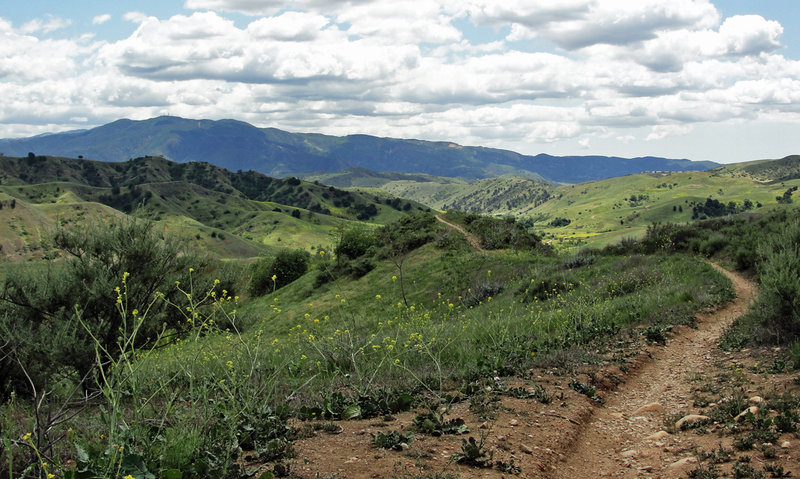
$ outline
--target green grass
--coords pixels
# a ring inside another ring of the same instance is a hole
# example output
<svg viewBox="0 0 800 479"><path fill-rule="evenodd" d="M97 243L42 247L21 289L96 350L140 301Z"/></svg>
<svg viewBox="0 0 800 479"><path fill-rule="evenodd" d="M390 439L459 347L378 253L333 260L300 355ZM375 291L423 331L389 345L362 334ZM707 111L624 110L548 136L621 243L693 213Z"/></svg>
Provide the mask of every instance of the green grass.
<svg viewBox="0 0 800 479"><path fill-rule="evenodd" d="M597 247L616 241L624 237L640 237L648 225L654 222L671 222L682 223L691 221L692 211L692 202L703 202L710 197L725 203L734 201L740 204L745 199L761 203L767 210L777 206L776 196L780 196L788 187L800 184L800 180L792 180L775 184L760 183L748 178L733 177L712 172L682 172L660 175L634 175L595 182L560 187L553 192L554 198L530 212L537 218L537 229L541 227L546 239L555 244ZM572 220L569 225L562 227L548 227L547 223L557 216ZM632 195L648 197L642 201L632 202L628 200Z"/></svg>
<svg viewBox="0 0 800 479"><path fill-rule="evenodd" d="M411 405L415 397L437 398L488 377L520 375L535 366L566 367L613 347L622 336L633 342L661 336L674 325L691 322L695 312L730 298L732 288L722 275L689 255L598 255L578 258L551 256L528 250L473 251L462 241L443 240L453 230L431 221L434 240L402 256L377 261L374 269L357 280L345 276L317 287L316 275L334 262L317 251L311 271L293 283L260 298L232 298L215 284L181 284L185 294L174 303L192 329L175 344L165 344L170 331L165 331L163 347L138 349L123 345L123 356L100 354L113 365L89 387L105 393L99 398L104 408L91 407L76 418L50 428L12 418L48 416L32 414L34 406L24 401L0 407L3 436L18 441L28 431L39 444L48 445L61 433L72 439L54 445L58 456L98 473L137 465L160 476L173 469L182 471L185 477L235 477L240 473L236 460L244 449L265 463L291 454L292 428L285 423L288 416L342 418L391 413ZM69 371L58 371L59 385L46 406L58 410L61 401L73 401L68 392L76 379ZM17 464L37 463L31 448L13 448L12 457ZM146 316L147 306L123 303L119 312L129 319L134 308ZM76 442L86 456L75 453ZM118 454L121 444L130 455ZM170 443L186 445L178 451ZM52 467L67 467L60 461Z"/></svg>

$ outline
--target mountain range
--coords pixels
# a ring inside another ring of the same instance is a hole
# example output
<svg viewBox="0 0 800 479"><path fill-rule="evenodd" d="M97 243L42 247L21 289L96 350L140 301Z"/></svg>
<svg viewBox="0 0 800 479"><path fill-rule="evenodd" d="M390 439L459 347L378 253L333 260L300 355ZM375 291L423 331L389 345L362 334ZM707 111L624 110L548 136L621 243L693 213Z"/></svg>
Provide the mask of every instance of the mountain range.
<svg viewBox="0 0 800 479"><path fill-rule="evenodd" d="M0 152L8 156L24 156L29 153L117 162L144 156L162 156L176 162L207 162L233 171L252 170L276 177L295 176L339 171L350 168L365 168L375 171L391 171L473 179L512 175L563 183L577 183L650 171L701 171L720 166L715 162L653 157L626 158L599 156L554 156L543 154L532 156L501 149L457 145L453 143L376 137L365 135L333 136L311 133L292 133L273 128L261 128L236 120L196 120L166 116L138 121L123 119L91 129L39 135L35 137L0 140Z"/></svg>

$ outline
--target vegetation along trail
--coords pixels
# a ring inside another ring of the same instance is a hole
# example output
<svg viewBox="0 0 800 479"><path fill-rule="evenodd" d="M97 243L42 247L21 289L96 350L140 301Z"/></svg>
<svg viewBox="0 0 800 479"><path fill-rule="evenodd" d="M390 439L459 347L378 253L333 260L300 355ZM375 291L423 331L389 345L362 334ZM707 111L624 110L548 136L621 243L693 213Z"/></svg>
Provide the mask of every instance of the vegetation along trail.
<svg viewBox="0 0 800 479"><path fill-rule="evenodd" d="M479 239L472 235L459 225L453 223L446 220L437 214L435 217L438 221L454 229L463 234L469 243L475 251L483 252L485 251L480 242Z"/></svg>
<svg viewBox="0 0 800 479"><path fill-rule="evenodd" d="M738 317L743 314L757 293L755 285L739 275L715 266L732 280L737 296L734 301L711 313L699 316L696 329L681 327L666 346L651 351L653 360L647 361L629 375L627 381L607 396L606 404L596 410L588 422L579 429L577 438L564 453L564 461L553 470L552 478L601 477L685 477L696 461L692 452L700 436L688 434L669 434L663 429L673 429L672 423L690 414L694 378L711 376L715 368L715 356L725 355L716 345L725 329Z"/></svg>

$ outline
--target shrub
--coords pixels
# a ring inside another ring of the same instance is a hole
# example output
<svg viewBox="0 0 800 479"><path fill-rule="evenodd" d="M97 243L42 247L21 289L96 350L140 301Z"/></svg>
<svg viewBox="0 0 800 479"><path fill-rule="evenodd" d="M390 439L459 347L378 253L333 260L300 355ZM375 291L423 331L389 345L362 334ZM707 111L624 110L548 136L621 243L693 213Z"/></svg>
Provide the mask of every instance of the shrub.
<svg viewBox="0 0 800 479"><path fill-rule="evenodd" d="M308 269L310 258L310 254L301 249L283 249L276 254L275 258L271 260L263 258L253 266L253 271L251 277L249 290L250 296L261 296L272 290L277 289L291 283L305 274Z"/></svg>
<svg viewBox="0 0 800 479"><path fill-rule="evenodd" d="M568 218L557 217L548 224L552 227L561 227L569 225L572 222Z"/></svg>
<svg viewBox="0 0 800 479"><path fill-rule="evenodd" d="M56 371L67 376L76 371L82 378L95 364L93 341L86 328L91 329L101 346L113 351L122 323L116 303L124 292L127 301L142 308L150 304L155 293L160 291L169 302L177 296L176 282L190 283L190 267L201 269L206 263L187 251L183 243L156 230L150 222L132 219L106 224L92 224L69 230L58 230L53 239L54 247L67 257L65 261L51 262L44 266L36 265L11 269L0 293L0 335L6 339L0 361L0 388L6 390L10 387L22 392L29 387L24 371L18 370L16 360L23 364L35 387L43 385ZM181 316L163 302L153 305L137 337L137 347L151 340L165 327L180 332L186 327ZM76 319L76 308L80 309L84 326ZM126 281L128 276L136 279L131 282ZM122 280L124 291L118 289Z"/></svg>
<svg viewBox="0 0 800 479"><path fill-rule="evenodd" d="M780 234L768 237L757 250L760 258L759 269L761 288L756 308L765 324L773 333L777 342L787 342L797 338L800 333L800 223L790 221Z"/></svg>
<svg viewBox="0 0 800 479"><path fill-rule="evenodd" d="M353 227L343 232L338 244L335 249L335 254L339 257L345 256L351 259L355 259L364 255L372 248L376 245L376 239L373 233L365 228L361 227Z"/></svg>

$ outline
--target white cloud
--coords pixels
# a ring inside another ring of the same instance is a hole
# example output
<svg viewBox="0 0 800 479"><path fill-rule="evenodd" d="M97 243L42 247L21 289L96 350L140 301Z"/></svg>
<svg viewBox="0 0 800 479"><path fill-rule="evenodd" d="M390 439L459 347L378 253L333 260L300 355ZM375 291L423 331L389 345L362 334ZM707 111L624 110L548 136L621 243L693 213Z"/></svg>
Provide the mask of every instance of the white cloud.
<svg viewBox="0 0 800 479"><path fill-rule="evenodd" d="M598 44L629 45L656 37L659 32L688 28L709 27L718 23L719 14L708 0L641 0L634 2L627 0L573 0L562 2L529 1L495 2L491 0L475 1L470 11L478 23L499 24L512 24L509 41L517 41L538 36L545 38L565 49L572 50Z"/></svg>
<svg viewBox="0 0 800 479"><path fill-rule="evenodd" d="M21 33L30 34L38 32L49 33L53 31L68 27L71 23L71 20L49 15L44 19L36 18L22 25L19 30Z"/></svg>
<svg viewBox="0 0 800 479"><path fill-rule="evenodd" d="M782 26L777 21L769 21L758 15L746 15L742 16L736 16L726 19L719 29L719 34L723 41L725 53L731 55L758 55L762 53L775 51L781 46L779 38L783 32Z"/></svg>
<svg viewBox="0 0 800 479"><path fill-rule="evenodd" d="M651 133L646 137L646 141L660 140L670 136L680 136L688 134L692 129L692 127L687 125L657 125L652 127Z"/></svg>
<svg viewBox="0 0 800 479"><path fill-rule="evenodd" d="M124 13L123 17L125 20L134 23L143 23L148 17L147 15L141 12L135 11Z"/></svg>
<svg viewBox="0 0 800 479"><path fill-rule="evenodd" d="M99 25L105 23L111 19L111 15L109 14L102 14L100 15L94 16L92 20L92 24Z"/></svg>
<svg viewBox="0 0 800 479"><path fill-rule="evenodd" d="M95 124L121 117L144 118L164 113L199 118L238 118L258 125L335 134L357 133L453 140L463 144L534 147L562 142L578 148L605 142L632 145L690 133L697 124L769 121L800 121L800 62L780 56L782 24L753 14L723 18L708 0L567 0L556 2L540 0L467 0L377 0L327 1L185 0L185 6L198 11L162 18L131 11L122 17L135 25L134 33L118 41L96 42L86 35L55 41L45 35L63 21L49 17L17 27L0 17L0 96L0 137L19 130L29 121L31 132L39 132L41 124L73 126L83 117ZM494 30L496 35L477 42L462 25L471 22L474 29ZM236 22L222 11L236 11L252 16ZM93 22L107 21L109 15L98 15Z"/></svg>
<svg viewBox="0 0 800 479"><path fill-rule="evenodd" d="M248 33L257 39L269 39L281 41L310 41L316 39L320 36L322 30L330 23L329 19L321 15L313 13L290 12L286 12L278 16L261 18L249 24L247 28Z"/></svg>
<svg viewBox="0 0 800 479"><path fill-rule="evenodd" d="M391 43L436 43L457 42L461 40L462 34L451 23L458 10L448 9L447 5L431 0L398 0L391 2L372 2L353 6L336 14L336 21L350 25L347 30L349 34L357 35L363 38L375 38L384 39Z"/></svg>

